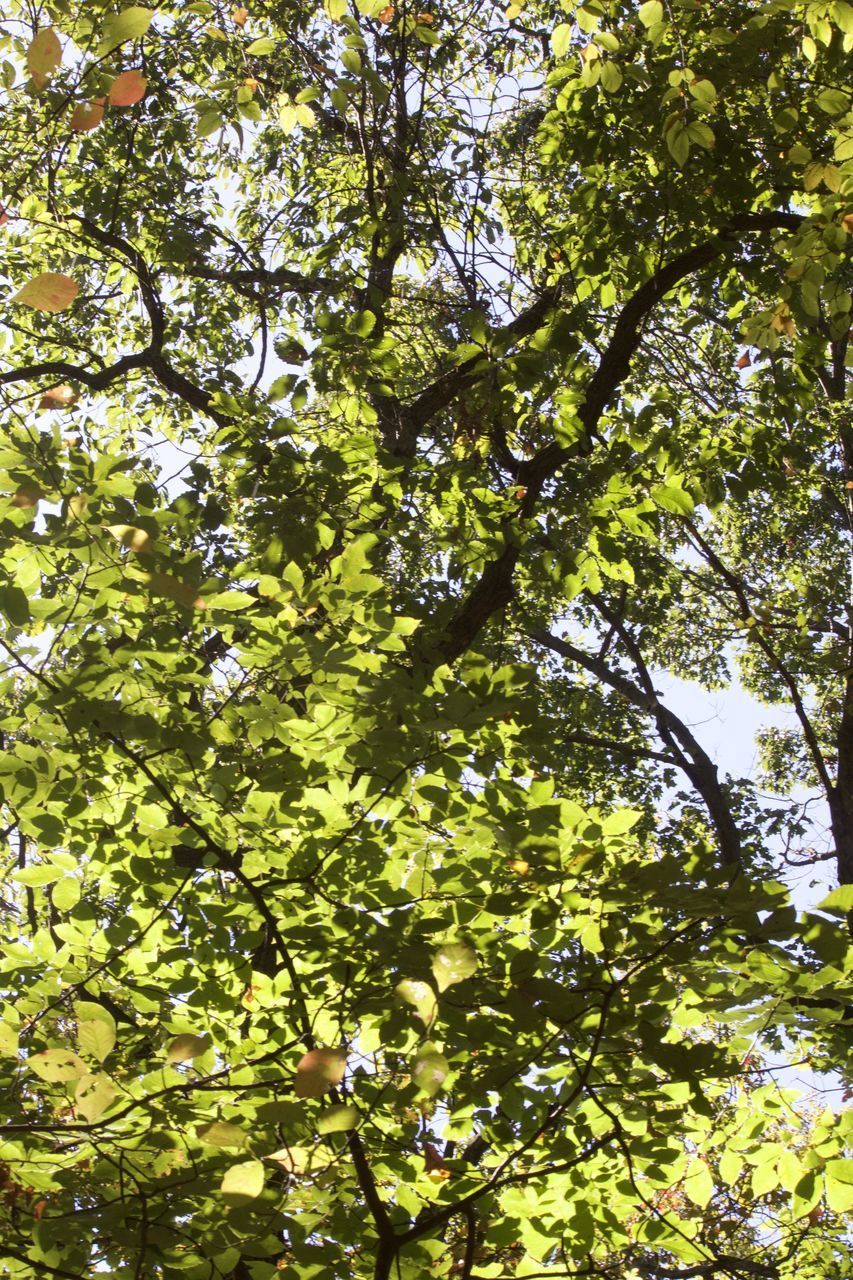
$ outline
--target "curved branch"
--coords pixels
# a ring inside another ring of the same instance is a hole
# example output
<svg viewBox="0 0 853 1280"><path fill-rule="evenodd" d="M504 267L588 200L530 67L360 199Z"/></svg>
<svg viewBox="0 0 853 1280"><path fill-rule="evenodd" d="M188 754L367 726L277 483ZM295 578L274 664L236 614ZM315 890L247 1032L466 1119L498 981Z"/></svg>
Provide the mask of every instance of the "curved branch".
<svg viewBox="0 0 853 1280"><path fill-rule="evenodd" d="M641 344L645 322L657 304L683 279L725 254L736 242L740 233L799 228L803 217L786 212L748 214L735 217L712 238L680 254L662 267L632 295L618 316L609 342L586 386L584 399L577 412L583 433L570 447L551 442L520 467L516 481L527 490L518 512L504 526L505 548L486 566L480 578L451 619L437 648L440 661L452 662L466 651L490 617L508 603L513 593L513 579L521 548L519 543L521 524L532 517L544 486L568 460L588 455L598 422L620 388L629 371L632 359ZM464 374L465 365L432 386L412 408L428 415L451 399L456 390L446 394L453 378ZM545 320L543 314L528 332L532 332Z"/></svg>

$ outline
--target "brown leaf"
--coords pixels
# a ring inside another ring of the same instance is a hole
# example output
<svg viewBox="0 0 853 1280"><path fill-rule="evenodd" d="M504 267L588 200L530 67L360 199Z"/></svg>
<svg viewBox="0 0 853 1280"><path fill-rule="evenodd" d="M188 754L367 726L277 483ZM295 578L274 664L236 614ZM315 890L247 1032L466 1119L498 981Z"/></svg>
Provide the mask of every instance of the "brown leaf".
<svg viewBox="0 0 853 1280"><path fill-rule="evenodd" d="M179 1035L171 1041L167 1050L166 1059L168 1063L173 1064L190 1060L204 1053L209 1046L209 1042L206 1038L189 1033Z"/></svg>
<svg viewBox="0 0 853 1280"><path fill-rule="evenodd" d="M346 1054L341 1050L321 1048L309 1051L302 1057L297 1065L294 1087L297 1096L301 1098L319 1098L343 1079L346 1066Z"/></svg>
<svg viewBox="0 0 853 1280"><path fill-rule="evenodd" d="M389 5L379 11L376 16L378 21L384 25L389 25L394 19L396 11L394 6Z"/></svg>
<svg viewBox="0 0 853 1280"><path fill-rule="evenodd" d="M61 384L49 389L41 398L39 402L39 409L56 410L68 408L76 402L78 396L71 387L66 384Z"/></svg>
<svg viewBox="0 0 853 1280"><path fill-rule="evenodd" d="M444 1159L436 1147L431 1141L424 1144L424 1161L427 1174L436 1174L445 1179L451 1177L451 1171Z"/></svg>
<svg viewBox="0 0 853 1280"><path fill-rule="evenodd" d="M134 69L119 74L113 81L108 92L108 101L111 106L124 107L136 104L144 97L148 82L139 69Z"/></svg>
<svg viewBox="0 0 853 1280"><path fill-rule="evenodd" d="M249 16L249 12L247 8L241 6L234 9L231 14L231 18L235 25L241 28L244 26Z"/></svg>
<svg viewBox="0 0 853 1280"><path fill-rule="evenodd" d="M21 484L11 499L12 506L19 509L31 509L37 506L39 500L45 497L45 493L37 483L28 481Z"/></svg>
<svg viewBox="0 0 853 1280"><path fill-rule="evenodd" d="M736 363L736 367L739 369L743 369L749 367L751 361L748 353L743 353Z"/></svg>
<svg viewBox="0 0 853 1280"><path fill-rule="evenodd" d="M102 123L104 115L104 98L100 97L91 102L78 104L72 115L70 123L71 129L76 132L88 132L94 130Z"/></svg>

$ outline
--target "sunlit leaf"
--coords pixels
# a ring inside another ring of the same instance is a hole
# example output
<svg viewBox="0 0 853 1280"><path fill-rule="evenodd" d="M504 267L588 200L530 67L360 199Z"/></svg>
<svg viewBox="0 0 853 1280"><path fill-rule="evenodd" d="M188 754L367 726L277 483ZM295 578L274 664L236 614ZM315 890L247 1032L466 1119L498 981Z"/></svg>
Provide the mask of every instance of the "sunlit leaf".
<svg viewBox="0 0 853 1280"><path fill-rule="evenodd" d="M51 27L40 29L27 48L27 66L33 80L38 87L43 87L49 77L62 62L62 47L55 30Z"/></svg>
<svg viewBox="0 0 853 1280"><path fill-rule="evenodd" d="M430 985L424 981L406 979L400 982L395 989L396 993L401 1000L414 1007L419 1017L427 1027L431 1026L436 1017L437 1009L437 999L435 993Z"/></svg>
<svg viewBox="0 0 853 1280"><path fill-rule="evenodd" d="M24 284L13 297L12 301L21 303L34 309L49 313L58 313L70 307L79 294L79 286L70 276L55 272L44 272Z"/></svg>
<svg viewBox="0 0 853 1280"><path fill-rule="evenodd" d="M139 102L145 95L148 81L139 68L120 73L112 82L108 91L108 101L111 106L118 107L124 107L133 105Z"/></svg>
<svg viewBox="0 0 853 1280"><path fill-rule="evenodd" d="M99 1062L103 1062L113 1048L116 1042L116 1031L114 1023L111 1025L100 1018L96 1020L79 1021L77 1028L77 1041L80 1052L96 1058Z"/></svg>
<svg viewBox="0 0 853 1280"><path fill-rule="evenodd" d="M424 1045L417 1053L413 1059L411 1068L412 1078L420 1091L431 1098L440 1092L449 1073L449 1066L443 1054L431 1045Z"/></svg>
<svg viewBox="0 0 853 1280"><path fill-rule="evenodd" d="M97 49L97 57L102 58L126 41L139 39L146 34L153 18L153 11L141 6L132 6L115 15L108 15L104 18L102 39Z"/></svg>
<svg viewBox="0 0 853 1280"><path fill-rule="evenodd" d="M220 1186L221 1195L227 1204L237 1207L257 1198L263 1191L265 1177L263 1163L259 1160L249 1160L233 1166L223 1176Z"/></svg>
<svg viewBox="0 0 853 1280"><path fill-rule="evenodd" d="M432 969L439 992L446 990L450 986L463 981L475 973L478 965L477 954L471 946L465 943L449 943L441 947L433 957Z"/></svg>
<svg viewBox="0 0 853 1280"><path fill-rule="evenodd" d="M84 1060L70 1050L59 1048L53 1048L29 1056L25 1064L41 1079L51 1083L75 1080L88 1074L88 1068Z"/></svg>
<svg viewBox="0 0 853 1280"><path fill-rule="evenodd" d="M149 553L154 549L151 537L148 532L135 526L120 524L104 526L106 532L110 533L122 546L137 553Z"/></svg>
<svg viewBox="0 0 853 1280"><path fill-rule="evenodd" d="M111 1079L102 1073L84 1075L79 1081L75 1090L75 1105L78 1112L90 1123L94 1123L109 1107L117 1095L117 1090Z"/></svg>
<svg viewBox="0 0 853 1280"><path fill-rule="evenodd" d="M359 1116L358 1110L354 1106L346 1105L336 1105L325 1110L319 1117L317 1121L317 1129L320 1134L326 1134L354 1129L357 1125Z"/></svg>
<svg viewBox="0 0 853 1280"><path fill-rule="evenodd" d="M294 1088L297 1096L303 1098L316 1098L320 1097L342 1081L346 1067L346 1054L341 1050L319 1048L308 1051L297 1064Z"/></svg>

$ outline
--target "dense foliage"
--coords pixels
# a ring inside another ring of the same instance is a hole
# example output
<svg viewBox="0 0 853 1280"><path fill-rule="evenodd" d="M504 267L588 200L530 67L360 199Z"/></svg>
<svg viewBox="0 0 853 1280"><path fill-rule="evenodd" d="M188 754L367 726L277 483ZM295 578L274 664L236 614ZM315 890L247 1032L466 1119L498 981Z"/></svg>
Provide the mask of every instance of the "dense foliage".
<svg viewBox="0 0 853 1280"><path fill-rule="evenodd" d="M7 0L0 23L3 324L0 358L0 819L7 848L0 906L0 1269L13 1280L270 1280L559 1277L843 1280L851 1274L852 1163L840 1081L850 1055L849 914L853 909L853 428L848 387L853 225L853 6L845 0L587 0L438 3L172 0L121 9L106 0ZM790 712L788 729L767 729L757 779L726 777L683 715L672 676L723 691L734 684ZM814 865L841 887L791 903L789 867ZM829 1089L820 1105L796 1092L797 1069Z"/></svg>

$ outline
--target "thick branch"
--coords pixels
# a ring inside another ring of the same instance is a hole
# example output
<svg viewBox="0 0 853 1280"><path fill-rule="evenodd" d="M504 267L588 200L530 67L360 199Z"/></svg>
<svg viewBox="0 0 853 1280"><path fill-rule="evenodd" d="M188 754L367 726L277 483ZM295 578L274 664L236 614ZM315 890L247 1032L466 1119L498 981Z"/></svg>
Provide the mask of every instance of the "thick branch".
<svg viewBox="0 0 853 1280"><path fill-rule="evenodd" d="M617 393L629 371L631 360L641 344L645 322L656 305L682 280L729 251L741 233L799 227L803 219L797 215L781 212L770 214L746 214L732 219L714 238L673 258L643 284L623 307L595 373L589 378L578 414L583 431L574 445L564 446L552 441L521 466L517 480L527 491L517 516L507 523L504 549L487 567L450 622L438 647L442 660L454 661L469 647L489 618L511 600L514 572L520 553L516 531L519 522L531 519L545 483L571 458L585 456L591 450L591 441L600 418ZM426 390L411 408L419 424L449 401L472 375L464 364ZM549 308L544 307L534 323L530 311L518 319L532 326L525 332L532 332L542 324Z"/></svg>
<svg viewBox="0 0 853 1280"><path fill-rule="evenodd" d="M600 659L594 657L567 641L554 636L543 630L537 629L530 632L532 639L588 671L617 692L627 701L653 717L661 739L673 747L678 765L686 774L703 799L716 832L723 865L736 868L741 866L740 838L727 799L719 781L715 765L683 721L673 712L660 703L650 681L642 678L648 674L640 656L640 673L644 688L638 685ZM624 629L619 624L620 636Z"/></svg>

